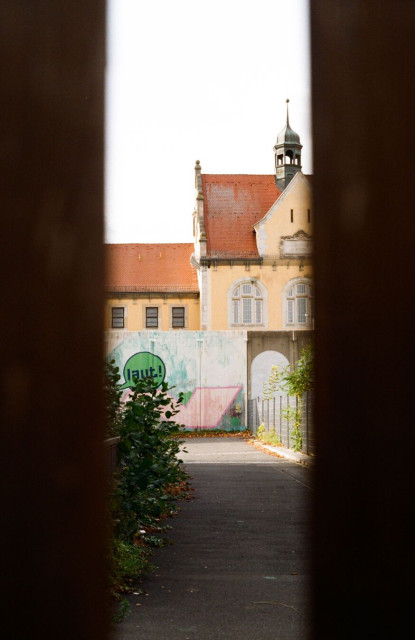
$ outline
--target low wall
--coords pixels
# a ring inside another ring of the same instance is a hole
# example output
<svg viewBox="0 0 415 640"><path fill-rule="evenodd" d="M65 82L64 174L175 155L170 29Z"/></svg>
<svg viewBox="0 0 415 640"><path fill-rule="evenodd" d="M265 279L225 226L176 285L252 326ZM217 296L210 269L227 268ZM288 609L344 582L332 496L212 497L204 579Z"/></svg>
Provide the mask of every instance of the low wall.
<svg viewBox="0 0 415 640"><path fill-rule="evenodd" d="M107 331L106 336L106 355L108 360L114 359L122 375L122 385L126 390L133 377L144 377L149 375L160 381L165 380L174 387L170 392L172 396L177 397L180 391L184 393L184 404L175 419L187 429L220 429L231 431L247 429L247 331L174 331L169 332L155 331L136 332L118 331Z"/></svg>

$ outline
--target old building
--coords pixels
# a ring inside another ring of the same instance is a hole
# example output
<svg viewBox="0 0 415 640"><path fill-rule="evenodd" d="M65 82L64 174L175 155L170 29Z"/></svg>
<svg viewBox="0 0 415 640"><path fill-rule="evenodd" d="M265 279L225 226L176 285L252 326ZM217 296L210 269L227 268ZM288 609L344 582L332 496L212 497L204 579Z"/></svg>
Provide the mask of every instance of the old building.
<svg viewBox="0 0 415 640"><path fill-rule="evenodd" d="M199 328L199 293L196 272L190 261L193 248L191 242L181 244L110 244L106 246L107 275L106 280L106 291L107 299L105 319L106 329L129 331L183 329L194 330Z"/></svg>
<svg viewBox="0 0 415 640"><path fill-rule="evenodd" d="M275 173L267 175L239 175L203 174L200 162L195 165L196 202L193 217L194 244L129 244L107 245L107 297L106 328L131 331L152 330L246 330L265 331L308 330L313 328L312 243L313 218L310 176L302 174L300 136L290 127L287 103L287 120L274 145Z"/></svg>
<svg viewBox="0 0 415 640"><path fill-rule="evenodd" d="M193 229L195 250L192 261L198 272L200 295L200 327L205 330L232 329L268 330L311 329L313 325L312 251L312 213L311 180L301 172L301 150L300 137L290 128L287 109L287 122L278 136L275 148L275 175L221 175L203 174L199 160L195 166L196 205L193 217Z"/></svg>
<svg viewBox="0 0 415 640"><path fill-rule="evenodd" d="M115 244L106 246L107 265L106 352L120 367L122 389L127 390L133 378L151 376L161 382L165 378L175 391L184 393L184 403L177 418L187 428L254 429L261 412L262 385L269 379L272 366L286 367L295 365L303 347L309 342L313 325L312 248L313 218L310 177L302 174L300 138L290 126L287 108L287 120L274 145L275 171L267 175L239 175L203 174L200 162L195 165L196 200L193 215L193 243L173 244ZM279 404L279 425L285 425ZM287 443L289 439L289 429L285 424Z"/></svg>

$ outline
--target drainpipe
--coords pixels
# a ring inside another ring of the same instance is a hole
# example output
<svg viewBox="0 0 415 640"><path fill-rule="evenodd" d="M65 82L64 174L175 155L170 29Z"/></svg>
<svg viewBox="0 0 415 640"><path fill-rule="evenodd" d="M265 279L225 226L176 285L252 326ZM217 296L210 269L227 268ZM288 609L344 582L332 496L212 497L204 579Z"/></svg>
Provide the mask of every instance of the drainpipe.
<svg viewBox="0 0 415 640"><path fill-rule="evenodd" d="M296 363L297 358L296 357L296 344L297 340L294 329L293 331L292 329L292 334L290 346L290 366L291 370L293 370Z"/></svg>
<svg viewBox="0 0 415 640"><path fill-rule="evenodd" d="M197 426L201 428L202 424L202 358L203 342L203 338L198 338L197 340L199 348L199 391L200 389L199 396L199 405L198 420L199 424Z"/></svg>

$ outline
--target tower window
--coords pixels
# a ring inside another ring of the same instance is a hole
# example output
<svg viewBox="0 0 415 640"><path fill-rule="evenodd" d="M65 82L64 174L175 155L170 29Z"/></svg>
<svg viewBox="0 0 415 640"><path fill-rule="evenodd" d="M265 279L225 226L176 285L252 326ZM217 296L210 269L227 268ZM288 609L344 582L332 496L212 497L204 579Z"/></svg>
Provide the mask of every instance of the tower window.
<svg viewBox="0 0 415 640"><path fill-rule="evenodd" d="M291 150L287 150L289 151L286 151L286 164L293 164L293 152Z"/></svg>
<svg viewBox="0 0 415 640"><path fill-rule="evenodd" d="M295 222L294 221L294 213L292 208L290 211L290 215L291 223Z"/></svg>

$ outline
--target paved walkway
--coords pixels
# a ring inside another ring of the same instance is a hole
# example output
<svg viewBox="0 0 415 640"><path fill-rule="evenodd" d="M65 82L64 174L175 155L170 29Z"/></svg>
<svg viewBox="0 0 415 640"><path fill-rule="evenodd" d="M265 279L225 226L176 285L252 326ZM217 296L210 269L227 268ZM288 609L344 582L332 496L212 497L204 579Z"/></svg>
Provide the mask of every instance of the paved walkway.
<svg viewBox="0 0 415 640"><path fill-rule="evenodd" d="M307 640L310 625L308 611L308 517L312 487L312 470L302 465L257 450L240 438L187 439L183 456L195 489L195 500L180 503L181 513L169 523L174 527L168 536L173 544L156 551L153 559L157 567L155 574L147 578L142 585L148 595L134 595L130 596L131 610L126 620L116 627L114 640L278 640Z"/></svg>

